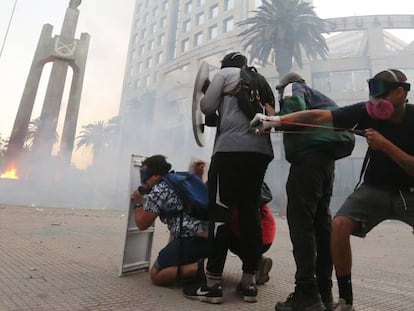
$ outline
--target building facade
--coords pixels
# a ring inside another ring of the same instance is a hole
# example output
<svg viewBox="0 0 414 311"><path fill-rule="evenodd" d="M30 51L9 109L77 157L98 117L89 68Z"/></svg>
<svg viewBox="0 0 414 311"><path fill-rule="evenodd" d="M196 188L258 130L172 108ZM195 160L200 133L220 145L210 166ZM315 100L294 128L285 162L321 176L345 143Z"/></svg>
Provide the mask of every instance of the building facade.
<svg viewBox="0 0 414 311"><path fill-rule="evenodd" d="M243 50L239 34L244 28L236 27L237 23L251 16L253 10L262 4L260 0L136 0L119 114L122 120L122 151L127 154L136 153L147 155L153 153L165 153L173 163L183 170L193 156L209 160L213 143L214 129L211 129L211 143L203 148L198 147L193 137L191 113L193 87L196 74L201 62L206 61L209 65L211 78L220 65L220 60L230 51L248 52ZM414 42L407 43L390 34L389 29L414 29L414 15L391 15L387 16L356 16L331 19L327 20L331 34L327 38L329 53L327 59L310 60L304 59L302 68L291 68L305 77L307 83L335 100L341 106L360 101L367 100L367 79L377 72L387 68L402 69L408 76L410 81L414 81L414 66L412 59L414 52ZM353 182L359 175L360 163L365 152L366 145L363 139L358 138L354 153L350 159L338 161L337 171L353 172L336 182L347 193L352 190ZM276 157L268 171L273 172L280 172L277 179L268 182L283 193L287 170L281 149L281 135L272 135ZM273 63L259 69L273 87L279 79ZM252 64L260 67L256 62Z"/></svg>

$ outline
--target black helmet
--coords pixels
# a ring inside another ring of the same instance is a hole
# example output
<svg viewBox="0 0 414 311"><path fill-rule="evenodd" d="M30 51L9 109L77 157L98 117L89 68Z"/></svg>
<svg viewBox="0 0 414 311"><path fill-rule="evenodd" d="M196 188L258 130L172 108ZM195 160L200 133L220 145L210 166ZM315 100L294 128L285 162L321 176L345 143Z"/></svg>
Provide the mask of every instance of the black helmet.
<svg viewBox="0 0 414 311"><path fill-rule="evenodd" d="M226 55L221 62L222 63L221 68L230 67L236 67L241 68L247 65L247 59L244 55L239 52L233 52Z"/></svg>

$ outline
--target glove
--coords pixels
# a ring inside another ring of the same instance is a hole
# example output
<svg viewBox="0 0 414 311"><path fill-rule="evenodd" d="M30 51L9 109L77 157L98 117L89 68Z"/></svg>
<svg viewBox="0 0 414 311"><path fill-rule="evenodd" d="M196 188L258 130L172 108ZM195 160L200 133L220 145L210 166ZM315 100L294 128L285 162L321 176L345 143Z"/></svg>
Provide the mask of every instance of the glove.
<svg viewBox="0 0 414 311"><path fill-rule="evenodd" d="M261 131L267 130L267 129L281 125L280 118L279 116L267 116L263 114L259 113L257 113L251 121L250 124L250 128L256 131L257 133Z"/></svg>

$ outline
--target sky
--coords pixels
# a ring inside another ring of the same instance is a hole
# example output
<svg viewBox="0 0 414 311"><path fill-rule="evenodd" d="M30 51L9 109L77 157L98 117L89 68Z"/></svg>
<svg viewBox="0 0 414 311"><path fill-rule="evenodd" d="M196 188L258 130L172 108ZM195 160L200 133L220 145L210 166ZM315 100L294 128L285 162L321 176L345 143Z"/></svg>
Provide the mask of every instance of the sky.
<svg viewBox="0 0 414 311"><path fill-rule="evenodd" d="M100 120L107 120L118 114L130 31L135 0L83 0L79 8L80 14L75 38L80 39L80 33L89 33L91 37L81 102L78 125L78 134L82 126ZM48 23L54 26L53 35L59 34L69 0L18 0L14 15L0 60L0 133L3 138L9 137L39 37L43 25ZM414 6L411 0L373 1L349 0L314 0L315 12L322 18L361 15L388 14L414 14ZM0 0L0 49L3 44L12 10L15 0ZM44 93L39 90L32 116L32 120L39 116L43 101ZM80 168L84 168L91 162L82 155L74 158L76 165ZM399 33L405 41L410 42L414 39L413 32L404 31ZM48 79L47 71L51 67L46 67L42 78L40 87L45 89Z"/></svg>

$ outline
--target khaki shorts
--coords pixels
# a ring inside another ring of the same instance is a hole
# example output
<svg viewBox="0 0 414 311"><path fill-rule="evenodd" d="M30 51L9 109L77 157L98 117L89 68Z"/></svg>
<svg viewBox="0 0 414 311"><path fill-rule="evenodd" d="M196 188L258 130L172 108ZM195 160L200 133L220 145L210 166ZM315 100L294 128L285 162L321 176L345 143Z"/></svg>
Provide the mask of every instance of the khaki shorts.
<svg viewBox="0 0 414 311"><path fill-rule="evenodd" d="M361 227L352 234L361 237L365 237L368 232L381 222L385 220L399 220L406 223L414 228L414 188L392 189L379 188L363 184L349 196L338 211L335 216L345 216L353 220L361 223Z"/></svg>

